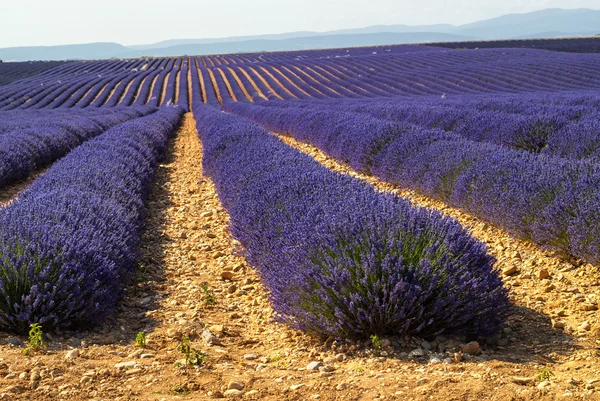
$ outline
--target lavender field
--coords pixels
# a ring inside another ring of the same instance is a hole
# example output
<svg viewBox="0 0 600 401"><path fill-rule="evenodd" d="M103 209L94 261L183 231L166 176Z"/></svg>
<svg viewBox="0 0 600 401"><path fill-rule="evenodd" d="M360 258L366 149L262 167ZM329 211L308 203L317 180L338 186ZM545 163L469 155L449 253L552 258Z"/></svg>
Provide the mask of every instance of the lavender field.
<svg viewBox="0 0 600 401"><path fill-rule="evenodd" d="M184 112L193 112L204 148L204 168L215 183L221 202L231 217L229 230L244 248L249 263L258 270L279 318L293 327L316 334L355 338L382 335L459 333L473 337L498 333L509 312L509 299L485 245L472 237L457 221L433 211L413 206L403 198L381 194L355 179L332 172L278 140L273 134L286 135L312 145L358 172L441 201L568 260L577 260L597 266L600 262L600 55L511 48L455 50L430 46L408 45L292 52L147 59L70 62L0 87L0 190L43 169L49 169L14 201L0 209L0 328L23 333L34 322L49 329L97 323L117 306L135 263L147 188Z"/></svg>

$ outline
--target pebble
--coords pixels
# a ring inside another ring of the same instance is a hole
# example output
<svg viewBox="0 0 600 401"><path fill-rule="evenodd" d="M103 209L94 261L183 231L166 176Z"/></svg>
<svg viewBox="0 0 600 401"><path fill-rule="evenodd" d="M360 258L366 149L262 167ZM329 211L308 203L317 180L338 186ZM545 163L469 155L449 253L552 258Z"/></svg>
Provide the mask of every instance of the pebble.
<svg viewBox="0 0 600 401"><path fill-rule="evenodd" d="M67 352L65 356L66 359L74 359L79 357L80 353L78 349L72 349Z"/></svg>
<svg viewBox="0 0 600 401"><path fill-rule="evenodd" d="M595 304L588 303L585 303L581 306L581 310L586 311L593 311L598 310L598 306Z"/></svg>
<svg viewBox="0 0 600 401"><path fill-rule="evenodd" d="M15 337L9 337L7 341L8 343L9 344L15 346L19 346L23 345L23 342L19 339Z"/></svg>
<svg viewBox="0 0 600 401"><path fill-rule="evenodd" d="M237 286L234 284L230 285L227 289L227 292L231 294L235 293L237 290Z"/></svg>
<svg viewBox="0 0 600 401"><path fill-rule="evenodd" d="M512 266L507 267L502 270L502 274L505 276L510 276L518 272L518 269L516 265L512 265Z"/></svg>
<svg viewBox="0 0 600 401"><path fill-rule="evenodd" d="M222 271L220 275L223 280L232 280L233 276L233 272L229 271Z"/></svg>
<svg viewBox="0 0 600 401"><path fill-rule="evenodd" d="M565 326L564 322L553 320L552 321L552 327L558 329L563 329Z"/></svg>
<svg viewBox="0 0 600 401"><path fill-rule="evenodd" d="M526 385L532 382L532 379L528 377L512 377L511 379L513 383L521 385Z"/></svg>
<svg viewBox="0 0 600 401"><path fill-rule="evenodd" d="M461 349L463 353L471 355L478 355L480 352L480 346L478 342L476 341L472 341L462 346Z"/></svg>
<svg viewBox="0 0 600 401"><path fill-rule="evenodd" d="M243 395L242 391L234 389L229 389L231 390L227 390L222 394L227 398L231 398L238 397L242 395Z"/></svg>
<svg viewBox="0 0 600 401"><path fill-rule="evenodd" d="M341 391L347 389L348 387L347 383L341 383L336 386L336 390Z"/></svg>
<svg viewBox="0 0 600 401"><path fill-rule="evenodd" d="M147 359L154 358L154 354L148 353L143 353L145 354L141 354L140 357L142 359Z"/></svg>
<svg viewBox="0 0 600 401"><path fill-rule="evenodd" d="M578 328L579 330L588 331L590 330L591 326L589 322L590 321L584 321Z"/></svg>
<svg viewBox="0 0 600 401"><path fill-rule="evenodd" d="M420 357L425 355L424 349L418 348L409 352L408 356L411 357Z"/></svg>
<svg viewBox="0 0 600 401"><path fill-rule="evenodd" d="M213 325L208 328L208 330L212 333L216 333L214 334L219 335L223 334L224 330L224 326L222 325Z"/></svg>
<svg viewBox="0 0 600 401"><path fill-rule="evenodd" d="M433 356L429 358L429 364L438 364L442 363L442 360L437 357Z"/></svg>
<svg viewBox="0 0 600 401"><path fill-rule="evenodd" d="M543 381L537 385L537 387L539 390L543 390L551 385L550 381Z"/></svg>
<svg viewBox="0 0 600 401"><path fill-rule="evenodd" d="M238 390L243 390L245 386L244 383L236 381L231 381L228 383L227 390L233 390L231 389Z"/></svg>
<svg viewBox="0 0 600 401"><path fill-rule="evenodd" d="M170 338L176 338L181 336L181 331L178 329L173 328L169 328L167 331L167 336Z"/></svg>
<svg viewBox="0 0 600 401"><path fill-rule="evenodd" d="M548 269L541 269L537 274L538 279L542 280L547 278L550 277L550 273L549 273Z"/></svg>
<svg viewBox="0 0 600 401"><path fill-rule="evenodd" d="M137 350L129 354L127 357L131 359L136 358L144 353L144 350L140 349Z"/></svg>
<svg viewBox="0 0 600 401"><path fill-rule="evenodd" d="M129 361L125 362L121 362L114 365L115 368L118 369L132 368L136 366L137 364L137 362L133 361Z"/></svg>
<svg viewBox="0 0 600 401"><path fill-rule="evenodd" d="M249 360L256 360L257 358L257 356L256 355L251 353L252 354L245 354L243 357L244 359Z"/></svg>
<svg viewBox="0 0 600 401"><path fill-rule="evenodd" d="M295 384L297 385L292 385L290 386L290 390L294 391L299 389L305 386L305 384Z"/></svg>
<svg viewBox="0 0 600 401"><path fill-rule="evenodd" d="M310 371L314 371L318 370L321 365L321 362L317 361L312 361L314 362L311 362L307 365L306 370Z"/></svg>
<svg viewBox="0 0 600 401"><path fill-rule="evenodd" d="M143 369L139 368L132 368L134 369L130 369L126 371L125 370L125 375L132 375L137 374L143 372Z"/></svg>
<svg viewBox="0 0 600 401"><path fill-rule="evenodd" d="M218 344L218 338L212 333L208 330L203 330L201 336L205 344L209 345L213 345Z"/></svg>
<svg viewBox="0 0 600 401"><path fill-rule="evenodd" d="M336 358L338 362L343 362L346 358L346 354L342 353L340 353L336 355Z"/></svg>

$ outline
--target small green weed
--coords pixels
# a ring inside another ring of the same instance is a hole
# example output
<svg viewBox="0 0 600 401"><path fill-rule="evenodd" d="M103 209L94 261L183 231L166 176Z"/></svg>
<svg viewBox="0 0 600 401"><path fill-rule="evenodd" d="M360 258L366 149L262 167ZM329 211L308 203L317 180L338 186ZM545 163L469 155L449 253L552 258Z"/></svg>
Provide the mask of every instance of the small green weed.
<svg viewBox="0 0 600 401"><path fill-rule="evenodd" d="M537 381L541 382L546 381L551 381L551 378L556 376L549 370L550 369L545 368L538 370Z"/></svg>
<svg viewBox="0 0 600 401"><path fill-rule="evenodd" d="M375 335L371 335L370 337L372 344L373 348L378 350L381 349L382 345L381 339L379 336Z"/></svg>
<svg viewBox="0 0 600 401"><path fill-rule="evenodd" d="M180 367L190 365L200 366L207 359L208 355L196 349L191 347L189 337L184 336L181 340L178 350L182 352L185 356L184 363L177 362Z"/></svg>
<svg viewBox="0 0 600 401"><path fill-rule="evenodd" d="M188 395L190 392L186 385L175 384L171 386L171 390L167 393L170 395L177 396L177 395L182 396Z"/></svg>
<svg viewBox="0 0 600 401"><path fill-rule="evenodd" d="M28 342L28 347L23 350L24 355L29 355L31 351L43 351L47 349L47 345L43 339L43 335L42 326L38 323L34 323L30 325L29 337Z"/></svg>
<svg viewBox="0 0 600 401"><path fill-rule="evenodd" d="M144 332L138 332L135 340L136 344L137 347L141 347L142 348L146 346L146 336Z"/></svg>
<svg viewBox="0 0 600 401"><path fill-rule="evenodd" d="M206 305L212 305L216 304L216 299L213 290L207 285L209 284L202 284L201 288L202 292L201 301Z"/></svg>

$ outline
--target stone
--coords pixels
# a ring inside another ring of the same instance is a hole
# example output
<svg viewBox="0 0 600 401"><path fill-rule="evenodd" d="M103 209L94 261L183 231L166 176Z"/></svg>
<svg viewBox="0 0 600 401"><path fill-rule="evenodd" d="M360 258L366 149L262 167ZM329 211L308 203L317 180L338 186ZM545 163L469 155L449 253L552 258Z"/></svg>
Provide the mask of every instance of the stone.
<svg viewBox="0 0 600 401"><path fill-rule="evenodd" d="M585 321L577 328L580 330L585 331L589 331L591 327L589 321Z"/></svg>
<svg viewBox="0 0 600 401"><path fill-rule="evenodd" d="M533 381L532 378L528 377L511 377L511 381L516 384L521 385L527 385L531 383Z"/></svg>
<svg viewBox="0 0 600 401"><path fill-rule="evenodd" d="M67 352L65 356L66 359L74 359L79 357L80 355L80 353L78 349L72 349Z"/></svg>
<svg viewBox="0 0 600 401"><path fill-rule="evenodd" d="M336 390L341 391L346 390L348 387L347 383L340 383L336 386Z"/></svg>
<svg viewBox="0 0 600 401"><path fill-rule="evenodd" d="M251 354L246 354L242 357L246 360L256 360L257 358L258 357L254 354L250 353Z"/></svg>
<svg viewBox="0 0 600 401"><path fill-rule="evenodd" d="M321 365L321 362L317 361L312 361L314 362L311 362L307 365L306 370L310 371L314 371L318 370Z"/></svg>
<svg viewBox="0 0 600 401"><path fill-rule="evenodd" d="M129 354L128 357L129 358L131 359L136 358L143 354L144 352L144 350L140 349L137 350Z"/></svg>
<svg viewBox="0 0 600 401"><path fill-rule="evenodd" d="M598 310L598 306L595 304L587 303L583 303L581 307L581 310L586 311L593 311Z"/></svg>
<svg viewBox="0 0 600 401"><path fill-rule="evenodd" d="M423 349L422 348L418 348L409 352L408 357L420 357L425 355L425 353Z"/></svg>
<svg viewBox="0 0 600 401"><path fill-rule="evenodd" d="M227 289L227 292L231 294L235 293L237 290L237 286L234 284L230 285Z"/></svg>
<svg viewBox="0 0 600 401"><path fill-rule="evenodd" d="M148 353L143 353L145 354L141 354L140 357L142 359L149 359L154 358L154 354Z"/></svg>
<svg viewBox="0 0 600 401"><path fill-rule="evenodd" d="M119 369L133 368L134 367L137 365L137 362L133 361L129 361L125 362L121 362L114 365L114 368Z"/></svg>
<svg viewBox="0 0 600 401"><path fill-rule="evenodd" d="M510 276L516 274L518 271L518 269L516 265L512 265L512 266L507 267L502 270L502 274L505 276Z"/></svg>
<svg viewBox="0 0 600 401"><path fill-rule="evenodd" d="M305 386L305 384L295 384L297 385L292 385L290 386L290 390L294 391L299 389Z"/></svg>
<svg viewBox="0 0 600 401"><path fill-rule="evenodd" d="M23 345L23 342L19 339L15 337L9 337L7 341L7 343L13 346L19 346Z"/></svg>
<svg viewBox="0 0 600 401"><path fill-rule="evenodd" d="M213 325L208 328L208 330L211 332L217 335L222 335L224 331L224 326L222 325Z"/></svg>
<svg viewBox="0 0 600 401"><path fill-rule="evenodd" d="M208 330L203 330L201 336L205 344L209 345L213 345L218 344L218 338L212 333Z"/></svg>
<svg viewBox="0 0 600 401"><path fill-rule="evenodd" d="M431 356L429 360L429 364L441 364L442 362L443 361L439 358L435 356Z"/></svg>
<svg viewBox="0 0 600 401"><path fill-rule="evenodd" d="M339 362L343 362L346 358L346 354L342 353L340 353L336 355L336 360Z"/></svg>
<svg viewBox="0 0 600 401"><path fill-rule="evenodd" d="M473 341L466 344L461 347L461 351L465 354L474 355L478 355L480 352L480 346L478 342L477 341Z"/></svg>
<svg viewBox="0 0 600 401"><path fill-rule="evenodd" d="M540 390L544 390L551 385L550 381L543 381L537 385L537 388Z"/></svg>
<svg viewBox="0 0 600 401"><path fill-rule="evenodd" d="M227 390L235 389L233 390L243 390L245 386L244 383L236 381L231 381L228 383Z"/></svg>
<svg viewBox="0 0 600 401"><path fill-rule="evenodd" d="M552 320L552 327L556 329L564 329L565 325L564 322L560 321Z"/></svg>
<svg viewBox="0 0 600 401"><path fill-rule="evenodd" d="M550 277L550 273L549 273L548 269L542 269L538 271L537 274L538 279L542 280Z"/></svg>
<svg viewBox="0 0 600 401"><path fill-rule="evenodd" d="M132 375L137 374L143 372L143 369L139 368L132 368L134 369L130 369L126 371L125 370L125 375Z"/></svg>
<svg viewBox="0 0 600 401"><path fill-rule="evenodd" d="M332 365L336 363L337 361L338 360L334 357L328 357L324 359L323 362L326 365Z"/></svg>
<svg viewBox="0 0 600 401"><path fill-rule="evenodd" d="M432 349L432 345L428 341L424 341L421 343L421 347L425 350L430 350Z"/></svg>
<svg viewBox="0 0 600 401"><path fill-rule="evenodd" d="M233 272L229 271L222 271L220 275L223 280L232 280L233 278Z"/></svg>
<svg viewBox="0 0 600 401"><path fill-rule="evenodd" d="M167 336L170 338L177 338L181 336L181 331L177 328L169 328L167 331Z"/></svg>
<svg viewBox="0 0 600 401"><path fill-rule="evenodd" d="M227 390L222 394L227 398L232 398L239 397L243 395L242 391L234 389L229 389L231 390Z"/></svg>

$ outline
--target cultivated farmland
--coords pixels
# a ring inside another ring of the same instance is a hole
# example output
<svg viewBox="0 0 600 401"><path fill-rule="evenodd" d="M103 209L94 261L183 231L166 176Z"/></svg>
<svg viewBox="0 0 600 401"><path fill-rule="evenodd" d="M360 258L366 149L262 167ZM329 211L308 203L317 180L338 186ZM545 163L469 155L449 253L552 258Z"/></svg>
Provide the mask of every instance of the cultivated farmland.
<svg viewBox="0 0 600 401"><path fill-rule="evenodd" d="M12 76L25 76L0 88L0 399L130 400L243 398L280 400L515 399L595 398L600 334L600 54L513 48L457 50L433 46L408 45L309 51L59 63L52 68L3 66Z"/></svg>

